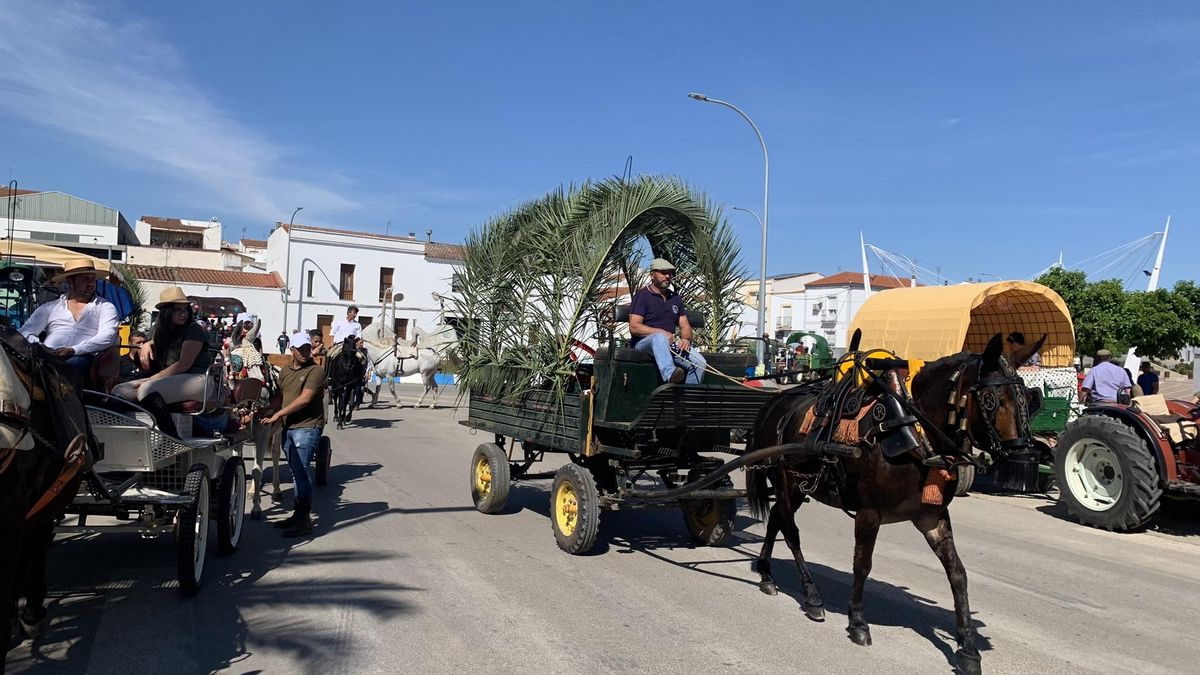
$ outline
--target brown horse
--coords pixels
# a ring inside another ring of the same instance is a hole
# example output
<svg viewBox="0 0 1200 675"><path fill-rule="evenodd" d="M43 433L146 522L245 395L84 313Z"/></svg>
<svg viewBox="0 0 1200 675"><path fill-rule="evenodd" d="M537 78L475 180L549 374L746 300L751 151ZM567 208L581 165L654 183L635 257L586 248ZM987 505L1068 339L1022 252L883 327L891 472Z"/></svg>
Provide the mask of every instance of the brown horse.
<svg viewBox="0 0 1200 675"><path fill-rule="evenodd" d="M45 557L56 520L75 495L79 482L90 463L95 442L90 433L86 410L81 400L82 382L75 371L39 345L28 345L20 334L5 326L0 332L0 446L0 538L0 605L10 619L3 637L5 655L22 629L27 634L36 633L45 617ZM18 617L17 601L24 595L27 604ZM0 659L0 673L5 663Z"/></svg>
<svg viewBox="0 0 1200 675"><path fill-rule="evenodd" d="M863 589L872 564L873 549L880 525L908 521L921 532L944 568L952 589L956 615L958 668L967 673L980 673L981 662L969 610L966 572L956 552L948 509L954 491L957 465L966 460L972 446L1000 455L1033 446L1028 423L1041 398L1026 388L1002 353L1001 335L994 335L982 355L965 352L929 363L914 378L910 400L895 370L881 376L858 370L869 381L858 402L873 400L893 406L901 414L875 417L884 421L864 437L858 457L831 459L790 459L752 471L747 485L751 511L768 522L764 543L755 565L760 575L760 590L772 596L778 592L770 571L771 551L781 530L799 568L804 595L803 607L809 619L824 621L823 602L801 550L795 512L809 496L854 516L855 536L852 594L849 605L848 637L858 645L871 645L870 630L863 613ZM799 387L781 395L759 414L747 450L807 440L801 429L810 408L821 408L824 395L838 388L836 384ZM1012 357L1020 364L1042 345L1043 340ZM836 426L841 411L856 407L835 404L832 426ZM775 502L771 504L767 480L774 486ZM810 436L824 432L809 425ZM923 434L913 427L919 420Z"/></svg>

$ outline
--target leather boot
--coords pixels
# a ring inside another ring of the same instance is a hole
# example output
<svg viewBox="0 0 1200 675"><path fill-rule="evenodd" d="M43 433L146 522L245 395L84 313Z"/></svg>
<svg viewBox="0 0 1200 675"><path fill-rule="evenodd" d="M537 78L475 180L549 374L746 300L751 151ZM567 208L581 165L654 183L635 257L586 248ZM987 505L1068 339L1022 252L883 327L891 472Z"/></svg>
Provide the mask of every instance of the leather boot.
<svg viewBox="0 0 1200 675"><path fill-rule="evenodd" d="M179 437L173 418L164 400L161 395L156 392L140 400L140 405L151 413L154 417L158 425L160 431L175 438Z"/></svg>
<svg viewBox="0 0 1200 675"><path fill-rule="evenodd" d="M291 525L285 528L282 533L284 537L298 537L310 535L313 530L313 523L311 517L311 501L298 501L295 515L296 519Z"/></svg>

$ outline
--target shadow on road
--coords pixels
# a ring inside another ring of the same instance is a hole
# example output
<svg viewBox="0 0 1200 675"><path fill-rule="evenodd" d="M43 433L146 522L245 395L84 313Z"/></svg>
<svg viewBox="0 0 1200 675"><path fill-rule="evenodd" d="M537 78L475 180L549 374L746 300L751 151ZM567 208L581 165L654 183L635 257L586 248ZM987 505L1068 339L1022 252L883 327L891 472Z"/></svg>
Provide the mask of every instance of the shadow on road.
<svg viewBox="0 0 1200 675"><path fill-rule="evenodd" d="M309 540L284 538L268 522L246 520L240 549L231 556L219 557L211 540L202 590L193 598L181 597L175 575L175 546L170 532L150 541L131 533L68 536L56 542L50 551L48 608L52 622L38 642L26 642L8 654L8 665L17 672L44 673L127 672L210 672L230 668L254 653L306 665L308 673L340 670L370 643L356 638L350 622L354 613L365 612L385 621L415 611L410 594L423 589L353 572L354 565L398 558L395 552L315 548ZM363 463L332 465L329 485L317 488L313 509L319 514L318 538L345 524L390 511L388 503L345 503L341 498L345 485L375 474L381 465ZM276 505L267 514L281 515L285 512Z"/></svg>
<svg viewBox="0 0 1200 675"><path fill-rule="evenodd" d="M1179 537L1200 536L1200 503L1184 500L1163 499L1159 512L1154 515L1146 526L1138 531L1153 532ZM1058 519L1083 527L1076 518L1070 515L1065 505L1061 501L1037 507L1037 511Z"/></svg>

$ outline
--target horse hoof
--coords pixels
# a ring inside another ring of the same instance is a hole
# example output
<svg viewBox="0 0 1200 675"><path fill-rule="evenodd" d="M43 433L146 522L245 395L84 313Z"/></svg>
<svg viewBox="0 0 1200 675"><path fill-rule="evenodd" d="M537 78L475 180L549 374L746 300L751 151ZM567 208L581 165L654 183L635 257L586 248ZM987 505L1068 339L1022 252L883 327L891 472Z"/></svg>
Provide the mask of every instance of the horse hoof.
<svg viewBox="0 0 1200 675"><path fill-rule="evenodd" d="M770 596L774 596L778 594L778 589L775 583L767 581L769 582L760 582L759 587L760 591L765 594Z"/></svg>
<svg viewBox="0 0 1200 675"><path fill-rule="evenodd" d="M249 515L252 520L262 520L263 516L260 508L254 508Z"/></svg>
<svg viewBox="0 0 1200 675"><path fill-rule="evenodd" d="M966 675L981 675L982 671L981 666L981 657L978 652L972 653L968 653L961 649L958 649L955 654L957 662L957 671Z"/></svg>
<svg viewBox="0 0 1200 675"><path fill-rule="evenodd" d="M810 605L804 608L806 616L811 620L815 622L825 622L825 611L823 606L817 605L816 606ZM868 635L868 645L869 643L869 633Z"/></svg>
<svg viewBox="0 0 1200 675"><path fill-rule="evenodd" d="M849 626L847 630L849 638L857 645L862 646L870 646L872 643L869 628L863 627Z"/></svg>

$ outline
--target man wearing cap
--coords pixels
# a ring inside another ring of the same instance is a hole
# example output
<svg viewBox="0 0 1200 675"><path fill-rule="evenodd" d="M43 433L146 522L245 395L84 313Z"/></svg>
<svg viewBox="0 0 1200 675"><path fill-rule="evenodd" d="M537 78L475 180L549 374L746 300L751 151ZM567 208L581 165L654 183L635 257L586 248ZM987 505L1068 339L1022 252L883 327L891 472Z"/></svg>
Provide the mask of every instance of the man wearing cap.
<svg viewBox="0 0 1200 675"><path fill-rule="evenodd" d="M354 305L350 305L347 310L346 319L333 324L332 329L332 346L330 352L331 357L335 356L340 352L341 346L346 338L351 335L361 338L362 330L362 326L357 317L360 309Z"/></svg>
<svg viewBox="0 0 1200 675"><path fill-rule="evenodd" d="M99 273L89 257L65 260L63 271L52 279L53 283L67 283L68 294L57 300L46 303L37 308L21 328L20 333L31 343L40 342L55 355L63 359L86 378L97 355L114 344L117 338L118 313L114 305L96 294L96 280Z"/></svg>
<svg viewBox="0 0 1200 675"><path fill-rule="evenodd" d="M282 529L284 536L295 537L311 534L313 527L311 516L313 484L309 471L309 464L318 447L324 422L324 409L322 393L326 383L325 370L311 359L312 346L309 336L302 331L291 335L290 345L293 364L280 370L279 383L283 398L283 407L276 413L262 421L267 426L283 419L285 428L283 442L295 487L295 511L289 518L275 524Z"/></svg>
<svg viewBox="0 0 1200 675"><path fill-rule="evenodd" d="M692 345L693 330L688 320L683 301L671 288L676 268L665 259L655 258L650 265L650 283L636 293L631 304L629 323L632 347L653 355L664 381L676 384L683 383L697 384L703 380L706 361Z"/></svg>
<svg viewBox="0 0 1200 675"><path fill-rule="evenodd" d="M1079 398L1080 402L1117 402L1119 391L1126 389L1132 389L1132 384L1129 375L1123 368L1111 362L1112 353L1106 349L1101 349L1095 354L1093 367L1089 370L1083 382Z"/></svg>

